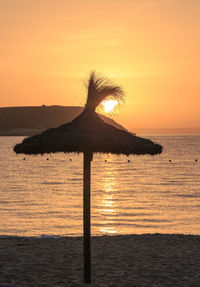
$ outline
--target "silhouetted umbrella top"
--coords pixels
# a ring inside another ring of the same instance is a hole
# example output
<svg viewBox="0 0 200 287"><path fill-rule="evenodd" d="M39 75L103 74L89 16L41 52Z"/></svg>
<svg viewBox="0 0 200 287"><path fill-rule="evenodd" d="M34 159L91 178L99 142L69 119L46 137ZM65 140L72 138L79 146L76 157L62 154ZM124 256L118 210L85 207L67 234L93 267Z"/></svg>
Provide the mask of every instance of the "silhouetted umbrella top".
<svg viewBox="0 0 200 287"><path fill-rule="evenodd" d="M31 137L25 138L21 144L17 144L14 148L15 153L34 154L38 154L62 152L68 153L71 152L83 152L84 156L83 198L84 206L83 210L84 242L84 280L87 284L91 282L91 262L90 239L90 185L91 181L90 176L91 162L93 153L104 153L123 154L127 155L134 154L149 154L154 155L162 152L162 147L148 139L135 136L127 131L118 129L109 124L104 122L95 112L96 107L107 97L111 96L119 101L123 99L124 94L121 88L108 82L104 77L96 76L94 72L92 72L88 83L88 93L86 106L82 113L71 122L60 126L60 127L49 129L40 134Z"/></svg>
<svg viewBox="0 0 200 287"><path fill-rule="evenodd" d="M159 153L163 150L160 145L154 143L150 140L135 136L124 130L120 130L105 122L94 112L86 109L76 118L72 122L59 126L61 127L49 129L38 135L27 138L20 144L16 145L14 149L16 153L33 154L39 154L61 152L83 152L104 153L123 154L127 155L134 154L155 154Z"/></svg>
<svg viewBox="0 0 200 287"><path fill-rule="evenodd" d="M69 153L70 152L75 152L79 153L81 152L104 153L123 154L127 155L134 154L149 154L154 155L162 152L162 148L160 145L156 144L150 140L135 136L127 131L118 129L107 123L102 120L95 111L97 105L105 98L111 94L117 97L116 98L121 99L123 93L120 87L106 84L104 79L100 78L96 78L93 72L90 77L88 88L88 97L85 109L83 111L79 116L69 123L64 124L56 128L52 128L45 131L40 134L31 137L25 138L21 144L17 144L14 148L15 153L34 154L39 154L61 152ZM101 87L100 93L104 87L106 93L97 100L96 91L99 86ZM92 98L91 93L95 96Z"/></svg>

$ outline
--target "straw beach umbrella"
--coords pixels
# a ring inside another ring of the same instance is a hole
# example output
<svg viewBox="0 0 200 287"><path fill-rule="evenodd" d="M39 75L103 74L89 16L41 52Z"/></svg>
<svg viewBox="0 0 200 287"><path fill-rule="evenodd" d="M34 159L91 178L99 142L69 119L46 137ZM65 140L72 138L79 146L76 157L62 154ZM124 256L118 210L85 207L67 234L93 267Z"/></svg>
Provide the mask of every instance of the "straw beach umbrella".
<svg viewBox="0 0 200 287"><path fill-rule="evenodd" d="M105 77L99 76L92 72L87 85L88 91L87 100L84 111L79 116L69 123L64 124L56 128L49 129L41 133L41 134L30 137L24 139L21 144L17 144L14 148L15 153L34 154L40 154L61 152L70 153L70 152L83 153L83 170L83 221L84 243L84 281L89 284L91 280L91 264L90 241L90 185L91 181L90 177L91 171L91 162L93 157L93 153L110 153L119 155L122 154L128 155L135 154L137 155L148 154L154 155L162 152L162 147L148 139L138 137L124 130L117 129L111 125L106 123L99 117L95 111L96 108L105 98L110 97L114 98L119 101L123 100L124 93L122 89L118 86L111 84Z"/></svg>

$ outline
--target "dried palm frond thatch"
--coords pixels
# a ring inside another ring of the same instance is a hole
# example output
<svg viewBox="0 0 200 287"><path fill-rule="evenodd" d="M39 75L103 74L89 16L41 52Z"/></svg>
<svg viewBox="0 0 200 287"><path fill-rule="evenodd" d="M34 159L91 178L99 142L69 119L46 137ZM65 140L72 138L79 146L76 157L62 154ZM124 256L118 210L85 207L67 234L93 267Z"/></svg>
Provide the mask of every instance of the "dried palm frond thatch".
<svg viewBox="0 0 200 287"><path fill-rule="evenodd" d="M152 142L151 140L138 137L126 131L120 130L105 122L101 119L95 111L96 107L106 98L110 96L122 102L124 98L124 93L121 87L110 83L108 79L100 75L98 76L92 71L88 83L88 93L87 100L84 111L76 118L71 122L60 126L60 127L49 129L38 135L26 138L22 143L15 146L13 150L17 153L34 154L39 154L61 152L69 153L70 152L75 152L79 153L81 152L104 153L123 154L127 155L134 154L156 154L162 152L162 147L159 145Z"/></svg>
<svg viewBox="0 0 200 287"><path fill-rule="evenodd" d="M109 96L110 96L115 99L119 102L123 101L124 97L124 92L120 86L115 85L110 82L110 80L105 77L100 75L96 75L96 72L91 72L89 80L86 86L87 86L88 91L87 100L85 107L95 111L96 107L105 99Z"/></svg>

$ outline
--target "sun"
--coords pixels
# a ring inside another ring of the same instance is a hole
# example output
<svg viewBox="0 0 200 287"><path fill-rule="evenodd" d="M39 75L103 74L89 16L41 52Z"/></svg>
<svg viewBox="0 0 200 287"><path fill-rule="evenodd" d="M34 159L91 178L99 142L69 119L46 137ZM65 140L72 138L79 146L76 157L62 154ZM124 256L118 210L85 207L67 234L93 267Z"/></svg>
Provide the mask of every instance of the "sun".
<svg viewBox="0 0 200 287"><path fill-rule="evenodd" d="M102 102L103 108L104 106L104 111L107 113L112 112L114 108L118 103L118 101L116 100L106 100Z"/></svg>

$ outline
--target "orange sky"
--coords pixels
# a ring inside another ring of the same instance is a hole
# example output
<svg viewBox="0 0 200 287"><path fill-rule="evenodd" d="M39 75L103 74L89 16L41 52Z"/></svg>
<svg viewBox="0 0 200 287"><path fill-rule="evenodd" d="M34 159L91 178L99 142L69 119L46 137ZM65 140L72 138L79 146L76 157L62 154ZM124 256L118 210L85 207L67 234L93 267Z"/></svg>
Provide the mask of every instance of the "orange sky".
<svg viewBox="0 0 200 287"><path fill-rule="evenodd" d="M0 0L0 106L49 105L84 105L86 94L82 81L87 78L91 70L95 70L106 75L122 86L126 92L126 102L113 118L129 129L142 128L199 127L200 125L200 0L194 0L83 0Z"/></svg>

